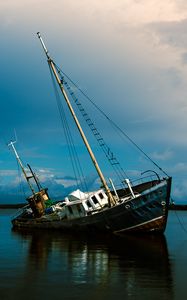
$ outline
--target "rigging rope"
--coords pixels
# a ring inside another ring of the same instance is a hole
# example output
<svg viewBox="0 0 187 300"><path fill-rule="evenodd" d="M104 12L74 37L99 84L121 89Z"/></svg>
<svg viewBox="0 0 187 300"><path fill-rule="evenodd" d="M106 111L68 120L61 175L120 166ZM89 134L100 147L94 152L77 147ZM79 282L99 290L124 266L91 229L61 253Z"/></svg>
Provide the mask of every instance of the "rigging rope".
<svg viewBox="0 0 187 300"><path fill-rule="evenodd" d="M123 181L124 177L127 177L126 173L124 171L120 165L117 159L114 155L112 151L110 149L106 144L104 140L92 121L85 110L84 109L82 105L76 97L74 93L66 81L64 81L65 86L66 84L67 89L70 93L73 99L82 115L85 119L92 132L96 139L99 145L102 149L111 165L116 173L117 176L120 181Z"/></svg>
<svg viewBox="0 0 187 300"><path fill-rule="evenodd" d="M22 175L21 170L18 162L16 159L18 172L19 182L20 192L23 196L24 194L25 199L26 197L26 195L24 187L22 180L22 178L21 173Z"/></svg>
<svg viewBox="0 0 187 300"><path fill-rule="evenodd" d="M184 232L187 234L187 230L182 222L179 217L175 209L175 214L180 225Z"/></svg>
<svg viewBox="0 0 187 300"><path fill-rule="evenodd" d="M77 154L74 143L69 126L67 121L62 103L56 86L53 74L50 67L49 68L53 84L53 88L54 88L57 105L59 112L61 121L63 126L64 132L67 142L69 155L71 162L77 187L81 187L82 190L88 190L86 182L84 178L83 172L81 166L80 161Z"/></svg>
<svg viewBox="0 0 187 300"><path fill-rule="evenodd" d="M61 78L61 80L66 87L70 95L77 106L82 115L85 119L92 132L96 139L99 145L102 149L109 162L113 168L120 182L124 187L125 184L123 179L128 177L115 156L108 146L95 126L93 122L90 118L88 114L85 110L82 105L78 99L75 95L67 81L65 81L63 76L62 76L61 72L57 66L55 65Z"/></svg>
<svg viewBox="0 0 187 300"><path fill-rule="evenodd" d="M85 92L83 91L82 90L71 78L56 65L55 65L60 72L71 82L84 97L100 112L114 127L115 128L127 139L145 156L149 161L153 164L164 174L168 177L169 175L149 156L125 133L116 123L109 118L99 106L95 104L91 98L87 96Z"/></svg>

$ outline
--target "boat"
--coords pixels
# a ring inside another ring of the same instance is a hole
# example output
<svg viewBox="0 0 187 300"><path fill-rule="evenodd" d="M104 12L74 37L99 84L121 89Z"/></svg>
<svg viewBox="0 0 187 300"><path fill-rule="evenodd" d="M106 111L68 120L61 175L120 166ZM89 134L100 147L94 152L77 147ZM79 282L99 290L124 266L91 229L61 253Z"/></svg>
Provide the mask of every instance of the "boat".
<svg viewBox="0 0 187 300"><path fill-rule="evenodd" d="M164 233L167 223L168 211L170 200L172 178L165 173L162 177L154 171L148 170L141 174L150 173L150 177L146 176L141 178L134 183L128 178L122 177L123 187L117 188L112 179L106 180L84 132L70 100L67 89L69 88L60 70L50 55L39 32L38 36L47 59L49 67L59 89L76 125L93 164L96 170L101 183L101 187L93 191L84 191L80 189L75 190L68 194L63 200L48 206L47 203L50 200L46 189L40 189L37 193L32 190L32 196L28 198L28 204L12 218L12 224L14 229L54 229L66 231L96 233L97 234L101 233L118 234L118 235L130 233ZM90 123L91 130L95 135L102 148L104 143L98 132L92 123ZM109 161L115 160L108 147L106 155ZM81 110L86 117L90 120L81 105ZM74 92L70 91L70 95L74 96ZM79 101L75 98L75 102ZM27 174L26 178L28 182ZM19 164L19 159L17 154Z"/></svg>

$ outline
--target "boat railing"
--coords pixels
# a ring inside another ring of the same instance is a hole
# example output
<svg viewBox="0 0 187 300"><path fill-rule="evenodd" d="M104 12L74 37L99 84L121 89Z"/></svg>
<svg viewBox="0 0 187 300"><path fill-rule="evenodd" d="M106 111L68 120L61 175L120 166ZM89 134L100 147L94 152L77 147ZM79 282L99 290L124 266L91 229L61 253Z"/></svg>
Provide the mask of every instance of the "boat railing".
<svg viewBox="0 0 187 300"><path fill-rule="evenodd" d="M148 182L157 183L161 181L161 178L157 176L159 175L152 173L154 174L151 174L141 177L133 179L131 179L129 180L132 187L132 188L138 185L144 184L144 183ZM115 184L115 187L117 190L122 188L122 185L118 184ZM126 183L126 178L124 181L125 185ZM128 186L125 187L128 188Z"/></svg>
<svg viewBox="0 0 187 300"><path fill-rule="evenodd" d="M11 220L15 218L21 214L28 208L30 208L30 206L31 205L27 204L26 205L20 208L11 216Z"/></svg>
<svg viewBox="0 0 187 300"><path fill-rule="evenodd" d="M160 177L159 180L156 174L150 174L148 175L144 176L137 179L132 180L131 182L132 186L134 186L148 182L157 182L161 181Z"/></svg>
<svg viewBox="0 0 187 300"><path fill-rule="evenodd" d="M141 177L129 180L125 179L124 182L124 183L128 185L125 188L117 185L115 185L115 187L117 191L117 193L120 198L125 196L126 198L137 197L137 195L140 195L142 191L151 189L151 188L157 184L162 181L162 180L156 172L149 172L149 174L147 174L148 171L141 174L145 176L141 176ZM147 173L146 174L146 175L143 174ZM126 183L128 182L129 184ZM130 185L130 189L129 187Z"/></svg>

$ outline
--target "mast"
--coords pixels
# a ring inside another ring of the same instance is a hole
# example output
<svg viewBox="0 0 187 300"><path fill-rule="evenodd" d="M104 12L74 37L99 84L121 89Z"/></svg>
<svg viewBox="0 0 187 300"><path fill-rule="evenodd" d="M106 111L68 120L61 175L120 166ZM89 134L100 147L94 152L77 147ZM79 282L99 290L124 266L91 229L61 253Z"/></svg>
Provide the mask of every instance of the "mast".
<svg viewBox="0 0 187 300"><path fill-rule="evenodd" d="M7 145L10 146L11 146L15 154L17 160L21 168L23 173L30 188L33 194L35 194L35 192L29 180L31 177L29 176L27 176L26 172L19 156L16 150L14 145L16 142L17 141L12 142L12 141Z"/></svg>
<svg viewBox="0 0 187 300"><path fill-rule="evenodd" d="M28 163L27 165L32 175L32 176L28 178L33 178L37 186L39 192L42 188L37 177L36 176L36 175L33 171L30 165Z"/></svg>
<svg viewBox="0 0 187 300"><path fill-rule="evenodd" d="M115 205L116 202L110 190L99 166L91 148L85 135L77 118L64 88L61 80L59 77L57 70L53 61L49 55L49 53L43 41L39 32L37 34L39 38L45 53L47 57L48 63L54 75L62 93L66 103L67 103L69 109L76 124L80 134L86 147L89 154L97 172L104 187L109 200L109 204L111 205Z"/></svg>

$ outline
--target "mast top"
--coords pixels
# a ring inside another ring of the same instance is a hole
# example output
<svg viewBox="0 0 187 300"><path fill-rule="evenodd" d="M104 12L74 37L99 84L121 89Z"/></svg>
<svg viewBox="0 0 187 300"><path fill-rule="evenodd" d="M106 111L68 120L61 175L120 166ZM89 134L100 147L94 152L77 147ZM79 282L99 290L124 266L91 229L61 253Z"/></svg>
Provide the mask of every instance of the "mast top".
<svg viewBox="0 0 187 300"><path fill-rule="evenodd" d="M49 60L51 59L49 55L49 53L42 38L40 32L37 32L38 37L41 43L43 48L46 55Z"/></svg>

